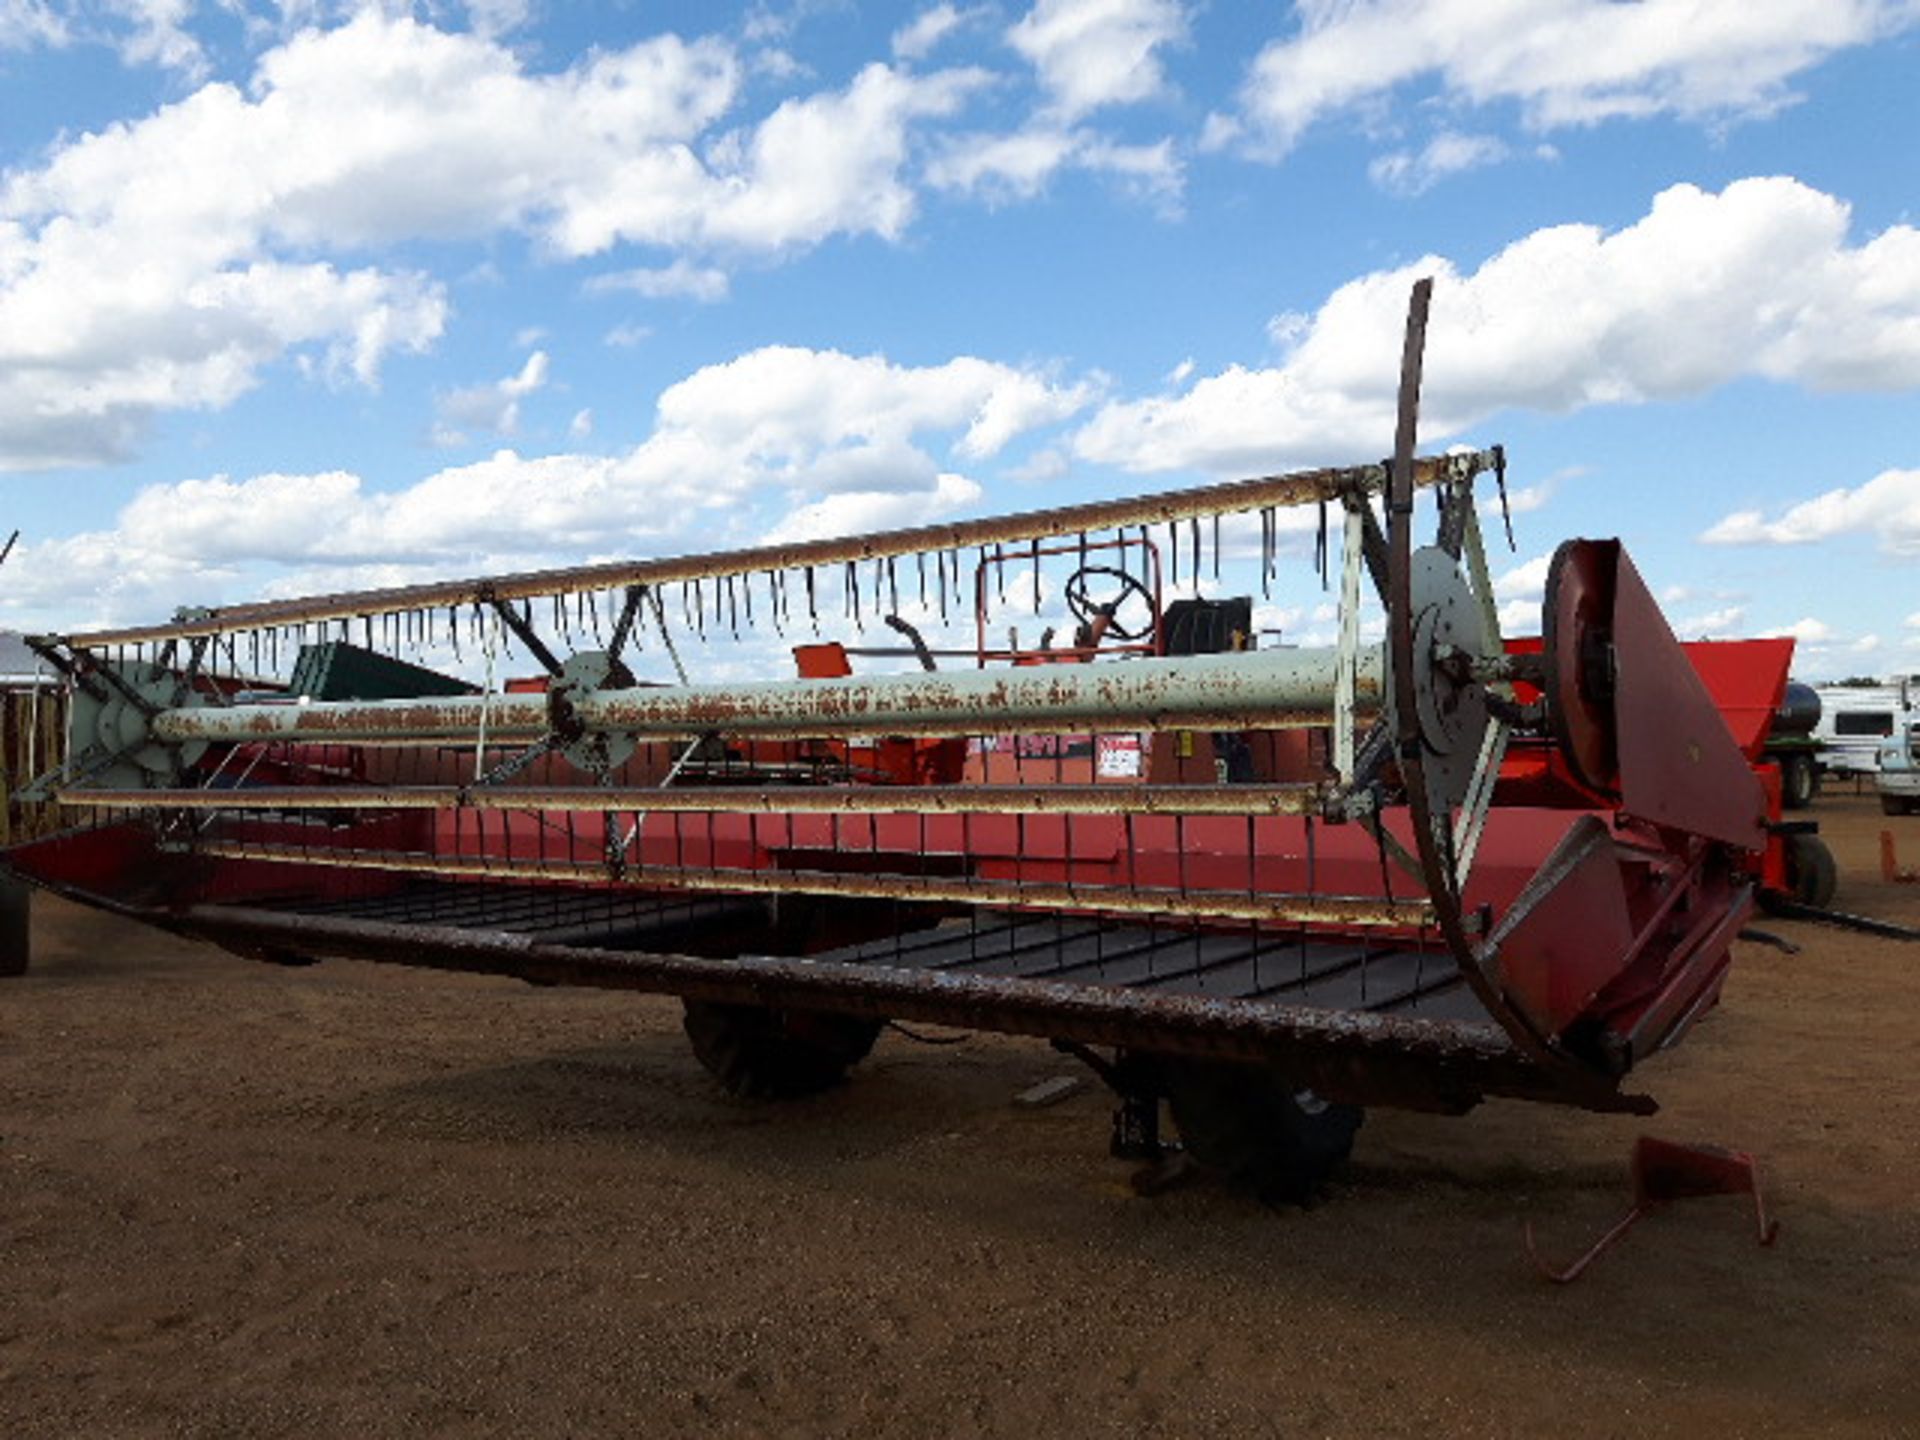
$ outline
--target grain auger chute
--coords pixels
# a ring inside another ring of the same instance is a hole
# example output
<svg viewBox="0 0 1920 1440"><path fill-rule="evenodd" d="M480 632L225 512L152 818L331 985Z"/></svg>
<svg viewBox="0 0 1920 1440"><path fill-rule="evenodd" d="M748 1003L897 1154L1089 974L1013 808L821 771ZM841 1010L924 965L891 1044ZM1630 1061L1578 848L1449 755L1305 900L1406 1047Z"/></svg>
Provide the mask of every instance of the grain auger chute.
<svg viewBox="0 0 1920 1440"><path fill-rule="evenodd" d="M795 1095L834 1083L893 1019L1044 1036L1092 1061L1127 1098L1124 1140L1150 1146L1164 1096L1189 1149L1281 1196L1303 1194L1348 1147L1364 1103L1458 1112L1493 1094L1605 1109L1651 1109L1620 1086L1633 1065L1677 1039L1717 997L1766 833L1762 790L1618 543L1574 540L1555 556L1538 647L1504 642L1481 534L1482 479L1505 480L1500 451L1414 456L1426 288L1414 293L1393 459L898 532L183 613L173 623L38 641L67 678L72 706L66 754L35 784L65 806L72 827L9 853L15 871L60 892L272 961L342 956L683 996L696 1053L735 1091ZM800 679L716 679L796 664ZM1009 615L1044 631L1024 644Z"/></svg>

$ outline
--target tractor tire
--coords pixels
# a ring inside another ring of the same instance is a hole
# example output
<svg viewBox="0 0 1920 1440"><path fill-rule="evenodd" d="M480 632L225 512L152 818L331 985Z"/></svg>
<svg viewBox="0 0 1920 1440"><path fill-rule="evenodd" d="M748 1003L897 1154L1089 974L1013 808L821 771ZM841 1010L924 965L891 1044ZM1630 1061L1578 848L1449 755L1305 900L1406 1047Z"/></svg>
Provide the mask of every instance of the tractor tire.
<svg viewBox="0 0 1920 1440"><path fill-rule="evenodd" d="M684 1002L684 1028L699 1062L731 1096L759 1099L794 1099L819 1094L843 1082L850 1068L869 1054L885 1022L829 1013L778 1010L766 1007L690 1000Z"/></svg>
<svg viewBox="0 0 1920 1440"><path fill-rule="evenodd" d="M1901 797L1882 795L1880 799L1880 804L1883 814L1891 816L1896 815L1903 815L1908 813L1908 801Z"/></svg>
<svg viewBox="0 0 1920 1440"><path fill-rule="evenodd" d="M1790 898L1802 904L1823 909L1831 905L1837 889L1837 865L1831 850L1816 834L1794 834L1786 837L1785 858Z"/></svg>
<svg viewBox="0 0 1920 1440"><path fill-rule="evenodd" d="M0 874L0 977L20 977L28 972L31 949L31 909L32 887L10 873Z"/></svg>
<svg viewBox="0 0 1920 1440"><path fill-rule="evenodd" d="M1169 1108L1186 1151L1199 1162L1252 1189L1261 1202L1274 1207L1311 1204L1335 1169L1347 1160L1365 1113L1357 1106L1323 1101L1272 1070L1226 1063L1171 1058L1161 1067Z"/></svg>
<svg viewBox="0 0 1920 1440"><path fill-rule="evenodd" d="M1803 810L1811 804L1817 792L1817 781L1815 769L1811 756L1799 753L1789 753L1779 760L1781 780L1781 805L1784 810Z"/></svg>

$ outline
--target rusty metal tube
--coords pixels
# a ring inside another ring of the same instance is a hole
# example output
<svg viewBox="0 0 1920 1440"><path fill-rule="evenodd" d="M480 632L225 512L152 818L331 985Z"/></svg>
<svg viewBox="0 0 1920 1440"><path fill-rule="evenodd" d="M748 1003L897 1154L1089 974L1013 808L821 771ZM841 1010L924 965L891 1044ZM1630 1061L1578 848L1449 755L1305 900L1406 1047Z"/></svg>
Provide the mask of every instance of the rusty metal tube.
<svg viewBox="0 0 1920 1440"><path fill-rule="evenodd" d="M1308 470L1216 484L1185 490L870 534L773 545L715 554L614 562L489 578L476 578L235 606L175 622L75 634L72 642L93 648L151 643L269 627L322 623L373 615L645 585L654 586L823 565L853 563L1171 523L1338 499L1349 494L1376 494L1385 489L1387 466L1374 464ZM1488 450L1423 458L1414 462L1413 481L1420 486L1464 480L1496 466L1496 452Z"/></svg>
<svg viewBox="0 0 1920 1440"><path fill-rule="evenodd" d="M584 695L572 704L573 715L587 731L666 739L718 733L773 738L836 736L947 736L1071 730L1271 729L1328 724L1334 699L1335 650L1317 649L1252 652L1094 664L1062 664L975 671L615 690ZM477 732L484 709L488 735L503 741L534 741L548 730L547 699L537 694L442 699L195 707L162 711L152 719L152 737L163 742L293 740L336 742L363 740L468 740ZM1383 688L1383 650L1377 644L1359 652L1356 708L1376 711Z"/></svg>
<svg viewBox="0 0 1920 1440"><path fill-rule="evenodd" d="M679 891L775 894L796 893L911 902L1187 918L1269 924L1312 924L1335 928L1421 928L1431 921L1432 908L1425 900L1359 896L1254 893L1235 891L1065 884L874 872L637 866L624 870L616 882L606 866L577 860L519 861L493 856L300 846L263 842L213 840L183 843L165 842L159 848L206 858L443 877L628 886Z"/></svg>
<svg viewBox="0 0 1920 1440"><path fill-rule="evenodd" d="M871 785L693 786L688 788L510 785L472 787L335 785L110 790L72 789L60 793L62 803L117 809L169 809L279 811L465 808L510 811L645 812L780 814L1108 814L1253 816L1318 814L1335 790L1319 783L1213 785L1112 782L1087 785Z"/></svg>

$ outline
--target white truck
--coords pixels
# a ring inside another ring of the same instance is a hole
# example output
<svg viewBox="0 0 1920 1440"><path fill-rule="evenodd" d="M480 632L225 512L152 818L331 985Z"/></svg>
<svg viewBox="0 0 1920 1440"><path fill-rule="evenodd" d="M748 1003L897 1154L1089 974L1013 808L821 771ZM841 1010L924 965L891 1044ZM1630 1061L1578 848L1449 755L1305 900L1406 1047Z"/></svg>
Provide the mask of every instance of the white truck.
<svg viewBox="0 0 1920 1440"><path fill-rule="evenodd" d="M1920 721L1909 721L1880 743L1877 752L1878 767L1875 784L1883 812L1890 815L1909 813L1920 808Z"/></svg>

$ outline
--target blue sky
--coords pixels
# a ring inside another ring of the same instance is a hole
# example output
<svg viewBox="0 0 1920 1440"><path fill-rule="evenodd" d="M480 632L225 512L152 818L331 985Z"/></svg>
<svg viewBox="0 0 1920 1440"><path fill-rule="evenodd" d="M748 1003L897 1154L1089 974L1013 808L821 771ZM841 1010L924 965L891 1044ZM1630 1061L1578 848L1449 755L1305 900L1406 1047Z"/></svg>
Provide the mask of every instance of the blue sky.
<svg viewBox="0 0 1920 1440"><path fill-rule="evenodd" d="M0 0L0 523L24 533L0 577L0 624L56 628L163 617L178 605L918 522L1381 455L1389 447L1397 326L1412 276L1437 273L1426 444L1508 444L1521 508L1500 594L1524 630L1554 544L1572 534L1622 535L1684 634L1799 633L1804 676L1920 669L1920 217L1920 6L1909 0L1505 0L1310 0L1302 5L1066 0L996 4L698 3L333 5L325 0Z"/></svg>

